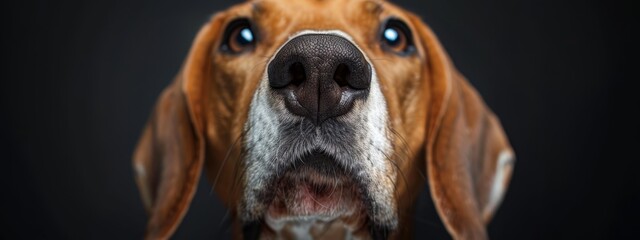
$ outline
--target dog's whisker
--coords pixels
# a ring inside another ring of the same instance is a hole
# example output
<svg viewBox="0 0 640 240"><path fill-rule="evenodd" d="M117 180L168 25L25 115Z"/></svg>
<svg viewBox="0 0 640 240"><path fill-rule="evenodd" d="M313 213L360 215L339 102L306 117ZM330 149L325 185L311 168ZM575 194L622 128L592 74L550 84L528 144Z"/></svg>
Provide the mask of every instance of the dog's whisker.
<svg viewBox="0 0 640 240"><path fill-rule="evenodd" d="M246 167L247 166L243 167L245 165L243 160L245 155L248 151L250 147L242 148L241 146L238 157L236 158L233 179L232 184L230 184L230 187L228 191L232 196L234 196L236 192L236 186L246 171ZM249 126L245 129L244 129L241 135L244 140L244 137L248 131L252 126ZM242 173L238 174L239 169L242 169Z"/></svg>
<svg viewBox="0 0 640 240"><path fill-rule="evenodd" d="M329 198L331 198L335 192L337 188L338 182L339 181L335 180L333 182L333 186L332 191L329 196Z"/></svg>
<svg viewBox="0 0 640 240"><path fill-rule="evenodd" d="M271 59L273 56L274 55L257 55L262 58Z"/></svg>
<svg viewBox="0 0 640 240"><path fill-rule="evenodd" d="M217 173L215 177L212 185L212 189L210 191L210 195L212 194L219 179L220 174L221 174L223 169L229 158L232 151L235 147L237 143L238 143L242 136L243 135L239 135L228 149L225 155L225 157L220 167L219 168Z"/></svg>
<svg viewBox="0 0 640 240"><path fill-rule="evenodd" d="M220 222L218 226L218 234L216 235L220 236L223 235L223 230L225 230L225 232L231 227L229 213L230 215L230 209L227 209Z"/></svg>
<svg viewBox="0 0 640 240"><path fill-rule="evenodd" d="M390 181L395 183L395 181L389 174L385 174L385 177ZM393 192L396 193L397 191L398 185L396 184L391 185L393 186ZM406 181L405 179L405 185L409 186L408 185Z"/></svg>
<svg viewBox="0 0 640 240"><path fill-rule="evenodd" d="M269 59L265 59L267 60L259 61L256 63L255 63L253 67L251 67L250 71L252 72L260 68L257 68L263 65L264 65L269 62Z"/></svg>
<svg viewBox="0 0 640 240"><path fill-rule="evenodd" d="M312 193L311 198L311 199L323 208L328 209L328 207L322 204L318 201L317 201L313 195Z"/></svg>
<svg viewBox="0 0 640 240"><path fill-rule="evenodd" d="M383 155L385 160L391 163L391 165L395 167L397 171L400 175L401 176L406 187L409 188L409 185L405 175L403 171L397 163L397 162L381 149L377 148L373 148L376 150L381 154ZM393 183L394 188L397 188L396 180L395 182L391 177L387 175L387 176L389 179ZM397 189L394 189L394 193L396 190Z"/></svg>
<svg viewBox="0 0 640 240"><path fill-rule="evenodd" d="M390 132L399 139L401 144L401 148L400 148L405 155L403 159L407 160L411 158L411 152L408 144L403 136L393 128L389 127ZM424 173L422 169L418 168L415 168L415 170L422 178L425 182L427 179L426 174Z"/></svg>
<svg viewBox="0 0 640 240"><path fill-rule="evenodd" d="M245 155L244 154L244 153L240 155L236 161L239 162L236 164L241 165L241 166L237 167L236 168L236 173L237 173L237 170L241 168L242 170L240 173L235 175L234 178L234 180L230 186L230 191L232 196L235 195L237 189L239 189L239 188L235 186L241 183L240 182L245 174L246 174L247 168L245 167L240 167L245 165L241 163Z"/></svg>

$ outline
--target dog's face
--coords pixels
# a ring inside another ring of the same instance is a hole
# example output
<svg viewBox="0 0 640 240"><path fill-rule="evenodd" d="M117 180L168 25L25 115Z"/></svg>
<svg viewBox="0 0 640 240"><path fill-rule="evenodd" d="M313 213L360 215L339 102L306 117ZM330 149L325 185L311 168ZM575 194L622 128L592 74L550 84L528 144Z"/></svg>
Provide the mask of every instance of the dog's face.
<svg viewBox="0 0 640 240"><path fill-rule="evenodd" d="M455 237L484 236L484 224L494 211L509 178L512 153L495 117L486 109L477 95L450 65L446 55L429 29L414 15L386 2L356 0L348 1L323 0L287 1L270 0L243 3L217 14L200 32L177 80L162 96L155 114L144 133L134 159L143 198L152 213L147 236L166 236L172 233L187 207L203 164L219 196L232 211L238 235L256 233L263 238L340 237L401 237L407 235L414 201L424 185L427 168L435 203L448 229Z"/></svg>
<svg viewBox="0 0 640 240"><path fill-rule="evenodd" d="M400 164L411 156L403 156L400 135L414 139L412 135L423 136L420 129L410 125L425 125L423 116L427 109L418 107L416 103L425 98L421 78L425 54L419 54L413 38L411 19L403 12L390 5L371 1L261 1L241 5L227 12L218 55L214 59L214 65L219 66L220 81L254 88L242 103L247 104L248 114L243 122L244 174L238 214L244 222L261 221L277 232L283 228L307 228L311 225L324 229L328 223L339 221L351 231L368 230L365 223L374 225L384 231L397 228L398 218L395 192L399 183L398 172L402 170ZM401 105L395 122L390 121L388 104Z"/></svg>

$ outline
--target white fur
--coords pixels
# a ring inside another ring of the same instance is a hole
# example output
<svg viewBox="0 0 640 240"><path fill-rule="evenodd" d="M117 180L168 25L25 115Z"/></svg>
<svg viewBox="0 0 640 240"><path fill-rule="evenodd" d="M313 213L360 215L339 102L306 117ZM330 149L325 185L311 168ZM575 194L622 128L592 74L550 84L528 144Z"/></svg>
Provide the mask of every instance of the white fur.
<svg viewBox="0 0 640 240"><path fill-rule="evenodd" d="M504 195L505 191L506 181L511 171L513 159L514 158L513 153L509 150L504 150L499 153L497 160L495 174L490 192L489 199L485 208L483 215L487 216L493 212L497 207L500 203Z"/></svg>

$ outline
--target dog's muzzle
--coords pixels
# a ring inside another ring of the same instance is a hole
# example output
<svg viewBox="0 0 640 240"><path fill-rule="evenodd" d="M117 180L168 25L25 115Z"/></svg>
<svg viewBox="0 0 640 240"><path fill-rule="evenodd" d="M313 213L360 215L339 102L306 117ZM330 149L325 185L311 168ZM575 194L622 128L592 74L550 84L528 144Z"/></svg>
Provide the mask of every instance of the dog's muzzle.
<svg viewBox="0 0 640 240"><path fill-rule="evenodd" d="M252 100L245 128L246 133L244 142L245 154L246 178L243 201L239 207L239 214L244 223L263 222L273 231L278 232L285 226L317 226L321 228L343 225L351 231L359 231L366 228L387 230L396 228L397 221L395 201L393 197L396 175L388 157L393 154L388 129L388 114L375 69L365 55L348 34L340 31L315 31L307 30L294 35L279 47L268 64Z"/></svg>
<svg viewBox="0 0 640 240"><path fill-rule="evenodd" d="M268 66L269 85L275 92L284 96L286 108L293 114L305 117L316 125L320 125L327 119L345 114L353 108L354 100L367 98L371 81L371 66L357 47L345 38L336 35L320 34L305 34L294 38L284 45Z"/></svg>

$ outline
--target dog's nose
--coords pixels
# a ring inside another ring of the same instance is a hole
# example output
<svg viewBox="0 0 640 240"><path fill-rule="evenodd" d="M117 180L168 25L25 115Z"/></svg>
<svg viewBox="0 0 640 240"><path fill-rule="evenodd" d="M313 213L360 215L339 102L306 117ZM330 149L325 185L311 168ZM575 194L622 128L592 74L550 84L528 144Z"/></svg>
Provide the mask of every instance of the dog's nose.
<svg viewBox="0 0 640 240"><path fill-rule="evenodd" d="M269 85L278 93L284 95L286 107L291 113L306 117L318 126L327 119L345 114L351 110L356 99L367 97L371 80L371 67L361 52L353 43L341 36L325 34L305 34L292 39L283 46L268 66Z"/></svg>

